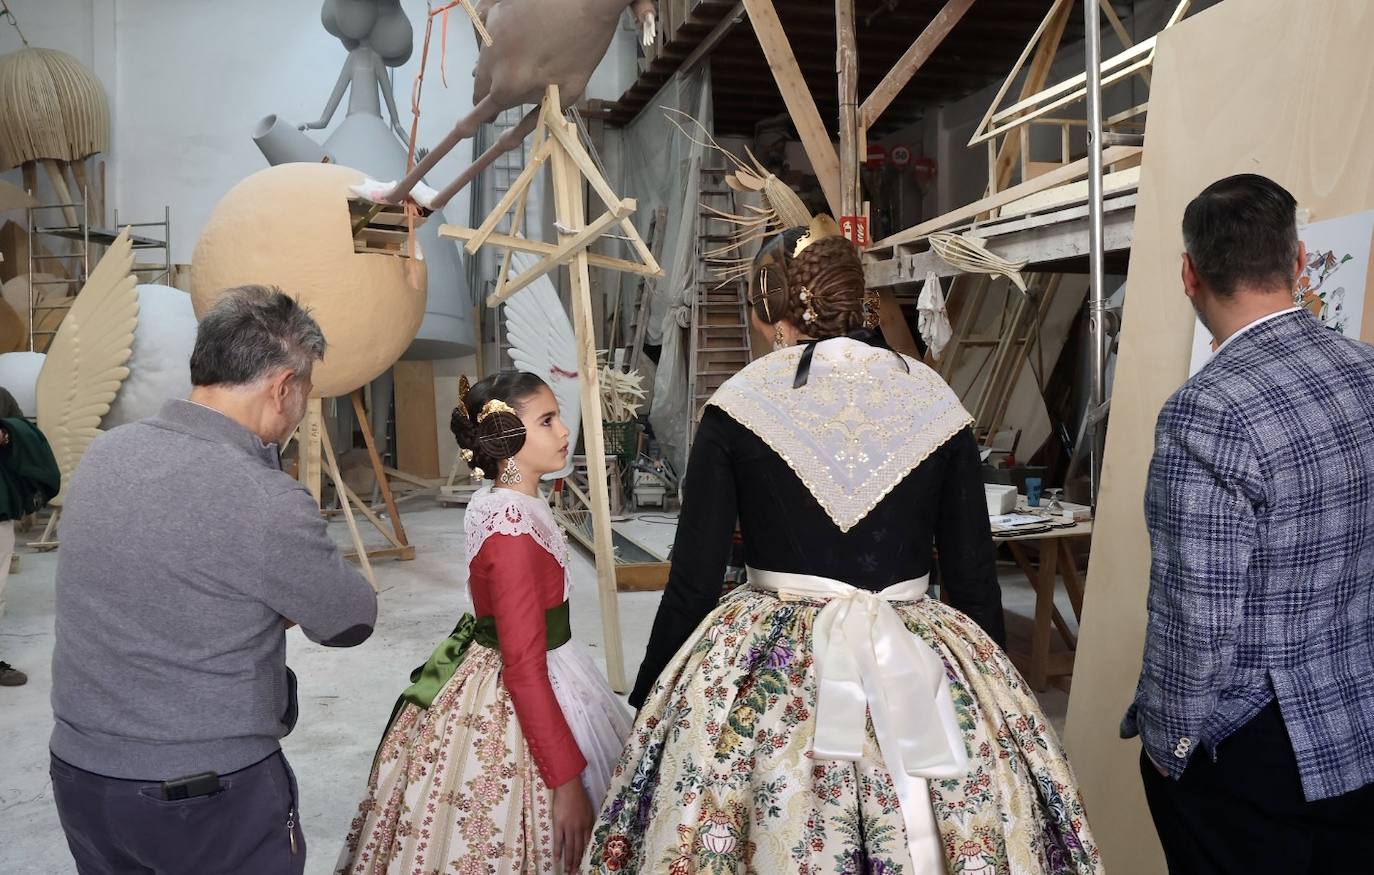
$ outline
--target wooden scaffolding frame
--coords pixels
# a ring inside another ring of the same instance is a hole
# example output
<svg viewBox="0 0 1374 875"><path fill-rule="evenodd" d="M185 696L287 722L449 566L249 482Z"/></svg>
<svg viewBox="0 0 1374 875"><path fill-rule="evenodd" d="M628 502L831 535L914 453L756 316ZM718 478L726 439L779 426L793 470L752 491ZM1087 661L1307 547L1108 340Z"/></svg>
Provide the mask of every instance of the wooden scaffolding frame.
<svg viewBox="0 0 1374 875"><path fill-rule="evenodd" d="M388 478L388 469L384 467L369 427L360 389L350 394L352 408L361 427L371 466L390 521L389 525L347 485L342 476L335 449L324 422L322 398L308 399L306 412L296 434L298 449L297 476L318 504L322 502L324 477L329 478L346 521L353 549L346 557L358 561L365 575L375 590L377 585L371 562L373 558L390 557L409 560L415 557L415 547L409 543ZM387 546L367 548L355 513L369 522L386 540Z"/></svg>

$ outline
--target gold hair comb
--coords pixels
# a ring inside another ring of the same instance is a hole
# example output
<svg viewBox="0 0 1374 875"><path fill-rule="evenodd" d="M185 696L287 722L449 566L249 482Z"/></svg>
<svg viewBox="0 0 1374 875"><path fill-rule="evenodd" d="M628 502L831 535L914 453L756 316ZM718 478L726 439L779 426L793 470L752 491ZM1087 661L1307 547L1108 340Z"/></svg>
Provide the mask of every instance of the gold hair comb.
<svg viewBox="0 0 1374 875"><path fill-rule="evenodd" d="M455 410L460 412L464 418L470 419L467 407L466 401L470 388L470 384L466 375L460 375L458 389L458 402Z"/></svg>
<svg viewBox="0 0 1374 875"><path fill-rule="evenodd" d="M818 241L829 237L842 236L842 232L837 223L829 216L823 213L815 216L812 220L807 232L797 241L791 256L795 258L808 247Z"/></svg>
<svg viewBox="0 0 1374 875"><path fill-rule="evenodd" d="M485 403L480 412L477 418L477 422L481 423L492 416L501 413L508 413L518 418L517 412L507 403L498 399L492 399Z"/></svg>

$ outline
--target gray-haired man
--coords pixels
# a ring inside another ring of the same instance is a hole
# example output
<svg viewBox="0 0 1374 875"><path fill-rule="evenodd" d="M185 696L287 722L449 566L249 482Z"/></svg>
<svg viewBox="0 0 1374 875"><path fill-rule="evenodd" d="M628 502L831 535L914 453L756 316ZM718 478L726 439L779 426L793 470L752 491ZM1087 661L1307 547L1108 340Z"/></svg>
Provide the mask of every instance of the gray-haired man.
<svg viewBox="0 0 1374 875"><path fill-rule="evenodd" d="M293 777L278 744L295 722L294 678L285 666L285 628L298 622L309 638L327 646L355 646L371 635L377 598L364 578L342 558L308 492L280 470L278 447L300 423L311 388L311 369L326 347L319 327L303 308L279 290L257 286L229 290L201 322L191 362L191 399L169 402L157 416L113 430L94 441L72 478L64 509L57 576L51 773L58 813L80 873L301 873L305 858Z"/></svg>

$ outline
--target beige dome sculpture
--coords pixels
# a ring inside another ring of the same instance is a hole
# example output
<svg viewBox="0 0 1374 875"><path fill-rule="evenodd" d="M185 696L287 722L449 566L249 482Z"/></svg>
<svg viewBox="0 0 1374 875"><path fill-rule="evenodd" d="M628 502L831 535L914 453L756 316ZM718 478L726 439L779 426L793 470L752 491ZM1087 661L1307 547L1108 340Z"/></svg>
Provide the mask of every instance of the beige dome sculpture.
<svg viewBox="0 0 1374 875"><path fill-rule="evenodd" d="M414 338L423 318L426 300L423 262L384 254L355 254L348 206L349 186L362 180L363 173L334 164L288 163L259 171L232 188L214 209L197 244L192 261L192 297L197 317L202 316L225 289L246 284L274 284L309 307L324 332L328 347L324 361L313 369L314 392L321 397L342 396L362 386L392 367Z"/></svg>
<svg viewBox="0 0 1374 875"><path fill-rule="evenodd" d="M71 55L57 50L28 47L0 56L0 171L24 165L27 185L36 162L44 164L58 197L66 204L74 201L62 173L70 169L77 186L76 199L88 185L83 160L109 148L110 118L108 100L100 80ZM75 211L67 211L68 222L75 224Z"/></svg>

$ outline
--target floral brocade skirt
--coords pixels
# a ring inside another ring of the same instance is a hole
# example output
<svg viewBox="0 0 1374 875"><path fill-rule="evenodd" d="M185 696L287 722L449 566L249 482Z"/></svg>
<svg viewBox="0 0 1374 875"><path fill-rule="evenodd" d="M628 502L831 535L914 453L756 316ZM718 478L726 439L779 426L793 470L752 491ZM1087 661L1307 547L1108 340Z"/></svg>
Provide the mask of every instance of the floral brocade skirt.
<svg viewBox="0 0 1374 875"><path fill-rule="evenodd" d="M746 589L727 597L669 664L640 712L623 756L617 765L584 862L584 872L705 873L928 875L911 861L896 791L869 722L863 756L856 762L812 758L817 687L811 651L812 625L822 604ZM968 617L932 599L892 604L906 627L942 657L971 766L961 778L928 780L930 803L949 875L1053 875L1102 872L1100 856L1089 831L1076 783L1059 741L1028 688L1007 657Z"/></svg>
<svg viewBox="0 0 1374 875"><path fill-rule="evenodd" d="M507 875L555 872L559 863L553 855L552 794L535 765L501 676L502 662L499 651L474 643L428 709L405 704L383 739L335 871L339 875L454 875ZM587 765L581 777L594 806L599 803L630 726L629 713L611 691L586 649L574 640L548 653L550 682Z"/></svg>

